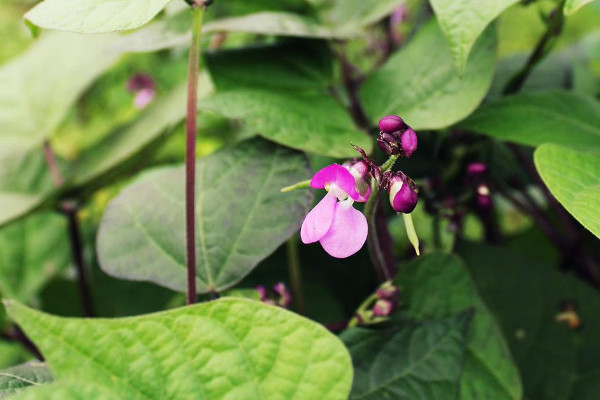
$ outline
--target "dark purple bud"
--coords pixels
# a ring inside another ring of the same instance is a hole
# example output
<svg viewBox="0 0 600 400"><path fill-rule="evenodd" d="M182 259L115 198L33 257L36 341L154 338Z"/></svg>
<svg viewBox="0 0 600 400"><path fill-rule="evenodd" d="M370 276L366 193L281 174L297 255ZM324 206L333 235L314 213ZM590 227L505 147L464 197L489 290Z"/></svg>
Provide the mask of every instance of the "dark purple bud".
<svg viewBox="0 0 600 400"><path fill-rule="evenodd" d="M417 149L417 136L412 128L408 127L408 129L403 132L401 136L401 143L402 149L406 157L410 157Z"/></svg>
<svg viewBox="0 0 600 400"><path fill-rule="evenodd" d="M283 282L280 282L275 285L274 285L273 289L280 297L278 304L282 307L287 308L291 305L292 301L292 296L290 291L287 287Z"/></svg>
<svg viewBox="0 0 600 400"><path fill-rule="evenodd" d="M154 80L152 76L148 74L138 74L133 74L127 82L126 85L127 90L131 92L136 92L140 91L144 89L154 89Z"/></svg>
<svg viewBox="0 0 600 400"><path fill-rule="evenodd" d="M481 162L472 162L474 163L470 163L467 167L467 174L471 176L475 176L485 174L487 171L487 165Z"/></svg>
<svg viewBox="0 0 600 400"><path fill-rule="evenodd" d="M378 146L383 153L389 156L399 154L401 150L399 142L396 136L392 133L380 132L378 136L377 142Z"/></svg>
<svg viewBox="0 0 600 400"><path fill-rule="evenodd" d="M486 184L482 184L477 187L477 205L482 209L487 210L491 208L493 203L489 188Z"/></svg>
<svg viewBox="0 0 600 400"><path fill-rule="evenodd" d="M383 299L378 299L373 308L373 316L378 317L386 317L390 315L391 315L394 310L395 306L393 302L389 300Z"/></svg>
<svg viewBox="0 0 600 400"><path fill-rule="evenodd" d="M266 288L262 285L257 285L255 289L259 292L261 301L263 301L264 302L267 298L267 293Z"/></svg>
<svg viewBox="0 0 600 400"><path fill-rule="evenodd" d="M394 301L397 299L399 292L398 287L394 286L390 281L387 281L378 288L376 292L376 296L380 299L391 300L389 301Z"/></svg>
<svg viewBox="0 0 600 400"><path fill-rule="evenodd" d="M381 132L390 133L396 132L401 130L406 127L403 119L398 116L394 115L389 115L380 119L379 123L379 127Z"/></svg>
<svg viewBox="0 0 600 400"><path fill-rule="evenodd" d="M412 212L416 206L418 201L418 197L416 192L406 180L404 174L398 174L390 178L389 188L390 200L393 209L397 212L408 214Z"/></svg>

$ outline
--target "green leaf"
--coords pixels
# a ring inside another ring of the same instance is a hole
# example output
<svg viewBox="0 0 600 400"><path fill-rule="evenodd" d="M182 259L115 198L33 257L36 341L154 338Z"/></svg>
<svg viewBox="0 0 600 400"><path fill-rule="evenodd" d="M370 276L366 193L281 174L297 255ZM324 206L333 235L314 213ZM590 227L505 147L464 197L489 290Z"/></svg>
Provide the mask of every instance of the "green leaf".
<svg viewBox="0 0 600 400"><path fill-rule="evenodd" d="M198 107L234 119L241 119L262 136L277 143L293 148L313 153L339 158L355 157L357 153L350 144L353 143L369 152L372 147L372 140L365 134L357 130L345 109L328 95L320 94L281 92L256 89L219 92L200 102Z"/></svg>
<svg viewBox="0 0 600 400"><path fill-rule="evenodd" d="M33 215L0 229L0 295L5 298L14 298L24 302L30 302L36 298L41 288L52 278L65 269L69 264L69 244L67 240L67 229L65 218L59 215L47 213Z"/></svg>
<svg viewBox="0 0 600 400"><path fill-rule="evenodd" d="M460 124L460 128L488 135L498 139L510 141L526 145L535 146L545 143L554 143L577 149L583 149L600 145L600 104L591 98L571 92L561 91L547 91L549 92L523 93L497 100L483 106L479 109L469 118Z"/></svg>
<svg viewBox="0 0 600 400"><path fill-rule="evenodd" d="M224 149L208 157L199 159L197 165L197 283L199 292L222 291L238 282L298 229L310 203L310 192L302 191L282 194L279 189L289 183L305 179L310 175L306 159L303 155L267 142L260 139L240 143L234 147ZM151 281L178 291L186 291L186 270L184 241L184 167L159 169L144 174L111 202L103 218L98 235L98 255L102 269L113 276L127 279Z"/></svg>
<svg viewBox="0 0 600 400"><path fill-rule="evenodd" d="M135 29L147 23L165 7L172 0L45 0L25 14L26 19L39 27L79 33L104 33L116 31Z"/></svg>
<svg viewBox="0 0 600 400"><path fill-rule="evenodd" d="M54 33L44 35L22 55L0 68L0 120L2 145L0 149L0 161L17 151L37 146L45 139L52 135L76 100L95 79L115 62L118 57L117 53L106 50L115 37L110 35L84 36L64 33Z"/></svg>
<svg viewBox="0 0 600 400"><path fill-rule="evenodd" d="M357 328L347 329L341 337L351 353L355 371L355 375L350 400L410 399L421 400L449 400L458 399L459 385L466 342L472 313L466 312L455 317L413 325L404 326L400 329L380 331Z"/></svg>
<svg viewBox="0 0 600 400"><path fill-rule="evenodd" d="M579 152L568 148L551 144L546 144L539 147L534 154L535 164L544 182L560 203L584 226L599 238L600 236L600 147L595 147L596 153Z"/></svg>
<svg viewBox="0 0 600 400"><path fill-rule="evenodd" d="M361 89L360 95L367 113L374 123L384 115L395 114L401 115L414 129L439 129L450 126L468 116L479 104L486 94L491 84L495 66L494 33L493 29L486 30L474 47L464 75L462 79L452 64L452 57L443 35L436 22L432 21L420 29L416 36L401 50L396 53L378 70L367 79Z"/></svg>
<svg viewBox="0 0 600 400"><path fill-rule="evenodd" d="M505 334L515 360L519 366L524 386L524 398L535 400L595 399L600 391L600 370L597 365L600 354L600 322L597 317L600 312L600 297L597 291L574 277L559 272L551 265L534 261L507 250L486 245L463 243L457 249L465 261L484 300L496 317ZM575 302L577 311L583 325L580 330L570 328L567 324L556 320L557 315L563 311L562 304L566 301Z"/></svg>
<svg viewBox="0 0 600 400"><path fill-rule="evenodd" d="M563 10L565 15L569 16L575 13L576 12L581 8L595 0L566 0Z"/></svg>
<svg viewBox="0 0 600 400"><path fill-rule="evenodd" d="M360 29L368 26L374 24L393 12L397 8L406 3L406 0L336 0L332 8L324 13L323 19L327 20L333 25L346 32L355 32Z"/></svg>
<svg viewBox="0 0 600 400"><path fill-rule="evenodd" d="M0 340L0 369L8 368L15 365L26 362L32 358L32 354L27 351L20 343L4 340ZM5 310L2 308L0 311L0 325L4 330L3 324L7 318Z"/></svg>
<svg viewBox="0 0 600 400"><path fill-rule="evenodd" d="M319 400L347 400L352 378L351 360L342 343L322 326L283 309L248 300L228 298L146 316L118 319L77 319L56 317L36 311L11 301L6 304L10 315L42 351L56 379L56 383L26 390L14 399L129 399L170 399Z"/></svg>
<svg viewBox="0 0 600 400"><path fill-rule="evenodd" d="M42 385L42 384L51 382L53 380L52 375L46 364L36 361L30 361L30 362L16 366L0 371L0 399L7 398L29 387Z"/></svg>
<svg viewBox="0 0 600 400"><path fill-rule="evenodd" d="M445 35L451 50L457 70L462 75L465 71L469 54L478 37L483 33L486 27L508 7L518 2L520 0L480 0L476 1L468 0L430 0L431 5L434 10L441 28Z"/></svg>
<svg viewBox="0 0 600 400"><path fill-rule="evenodd" d="M488 399L501 400L520 400L522 396L521 384L518 370L514 364L507 344L499 327L478 294L476 287L463 263L456 257L439 253L435 253L418 258L409 264L399 272L395 282L403 288L403 302L407 304L409 317L419 320L448 317L468 308L473 308L475 311L469 336L463 373L461 379L460 400Z"/></svg>

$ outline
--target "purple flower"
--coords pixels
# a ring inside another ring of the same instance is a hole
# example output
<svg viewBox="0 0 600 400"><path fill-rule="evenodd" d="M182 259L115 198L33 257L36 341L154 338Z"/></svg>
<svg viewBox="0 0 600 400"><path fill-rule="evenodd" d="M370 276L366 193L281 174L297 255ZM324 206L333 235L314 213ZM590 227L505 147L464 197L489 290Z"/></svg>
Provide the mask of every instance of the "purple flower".
<svg viewBox="0 0 600 400"><path fill-rule="evenodd" d="M138 109L142 109L152 102L155 96L155 87L154 80L151 75L145 74L135 74L127 81L126 86L128 91L135 94L134 102L134 106Z"/></svg>
<svg viewBox="0 0 600 400"><path fill-rule="evenodd" d="M338 164L333 164L322 169L313 176L310 184L311 188L324 188L328 192L325 196L306 216L301 228L301 238L303 243L307 244L319 241L326 252L335 258L347 258L360 250L366 241L368 230L367 220L361 212L353 208L354 201L363 202L367 199L356 190L356 180L349 170Z"/></svg>
<svg viewBox="0 0 600 400"><path fill-rule="evenodd" d="M408 214L412 212L416 206L418 199L417 193L412 189L406 179L402 174L391 176L389 183L389 188L390 202L393 209L397 212Z"/></svg>
<svg viewBox="0 0 600 400"><path fill-rule="evenodd" d="M273 287L274 292L279 295L278 305L279 305L284 308L289 308L292 303L292 295L290 291L287 287L283 282L276 283Z"/></svg>
<svg viewBox="0 0 600 400"><path fill-rule="evenodd" d="M482 209L487 210L491 209L493 203L489 188L486 184L480 184L477 188L477 202L478 206Z"/></svg>
<svg viewBox="0 0 600 400"><path fill-rule="evenodd" d="M470 163L467 167L467 174L471 176L475 176L485 174L487 171L487 165L481 162L472 162L474 163Z"/></svg>

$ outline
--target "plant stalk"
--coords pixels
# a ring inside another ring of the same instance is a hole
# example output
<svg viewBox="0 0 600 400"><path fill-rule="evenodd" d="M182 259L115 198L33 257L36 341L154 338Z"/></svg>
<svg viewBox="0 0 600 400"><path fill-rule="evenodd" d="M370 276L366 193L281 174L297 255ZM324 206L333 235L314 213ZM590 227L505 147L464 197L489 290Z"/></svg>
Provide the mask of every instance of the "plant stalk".
<svg viewBox="0 0 600 400"><path fill-rule="evenodd" d="M188 74L186 132L186 153L185 157L186 183L186 250L187 272L187 304L194 304L197 298L196 279L196 234L195 230L196 224L195 216L196 152L197 117L197 102L199 67L199 61L201 46L201 38L203 17L205 8L204 4L193 4L192 9L193 16L192 39L189 53Z"/></svg>
<svg viewBox="0 0 600 400"><path fill-rule="evenodd" d="M302 282L301 267L296 238L292 237L286 242L287 252L288 269L294 305L299 315L305 315L305 307Z"/></svg>

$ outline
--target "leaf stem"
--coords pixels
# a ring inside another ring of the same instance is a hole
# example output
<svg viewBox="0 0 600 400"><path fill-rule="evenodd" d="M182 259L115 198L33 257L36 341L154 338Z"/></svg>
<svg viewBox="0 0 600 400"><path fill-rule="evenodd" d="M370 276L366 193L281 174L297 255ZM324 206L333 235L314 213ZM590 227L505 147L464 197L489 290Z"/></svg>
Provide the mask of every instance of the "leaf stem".
<svg viewBox="0 0 600 400"><path fill-rule="evenodd" d="M192 8L193 19L192 38L189 54L188 73L187 100L186 135L186 153L185 157L186 173L186 246L187 276L187 304L194 304L197 298L196 281L196 273L195 202L196 145L197 125L197 102L199 67L199 61L201 46L201 38L203 17L205 8L204 4L193 3Z"/></svg>
<svg viewBox="0 0 600 400"><path fill-rule="evenodd" d="M296 238L292 237L286 242L289 278L290 280L293 300L296 310L300 315L305 315L305 306L303 292L301 271L301 267Z"/></svg>

